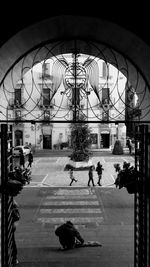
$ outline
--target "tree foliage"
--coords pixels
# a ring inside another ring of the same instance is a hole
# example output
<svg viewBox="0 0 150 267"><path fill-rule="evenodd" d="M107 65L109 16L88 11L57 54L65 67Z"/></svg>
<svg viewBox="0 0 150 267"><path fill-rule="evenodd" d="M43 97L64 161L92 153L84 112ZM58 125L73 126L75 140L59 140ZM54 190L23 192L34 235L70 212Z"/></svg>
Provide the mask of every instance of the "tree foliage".
<svg viewBox="0 0 150 267"><path fill-rule="evenodd" d="M120 140L116 140L115 145L114 143L114 147L112 153L112 154L117 155L119 155L124 154L122 144L121 146L121 141Z"/></svg>
<svg viewBox="0 0 150 267"><path fill-rule="evenodd" d="M72 160L79 161L87 160L89 156L89 152L88 149L91 143L90 132L91 134L91 129L88 124L85 120L83 116L80 116L80 120L79 118L78 122L75 122L70 125L71 133L71 146L73 150L73 152L71 156L70 156Z"/></svg>

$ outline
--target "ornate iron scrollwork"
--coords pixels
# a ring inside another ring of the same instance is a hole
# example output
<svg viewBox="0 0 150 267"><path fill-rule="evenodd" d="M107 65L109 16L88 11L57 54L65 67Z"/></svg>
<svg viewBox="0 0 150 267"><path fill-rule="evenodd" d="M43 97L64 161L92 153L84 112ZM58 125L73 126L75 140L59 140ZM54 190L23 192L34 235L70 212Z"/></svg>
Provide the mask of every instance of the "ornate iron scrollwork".
<svg viewBox="0 0 150 267"><path fill-rule="evenodd" d="M49 112L49 121L70 121L78 119L79 113L85 116L88 121L103 122L114 122L119 121L121 122L146 120L149 117L150 107L146 100L150 97L149 86L140 72L125 58L112 49L100 44L78 40L73 40L52 45L51 43L41 45L25 56L20 59L20 66L22 62L19 80L14 80L15 72L15 67L9 70L4 78L1 82L1 109L0 117L1 121L18 121L18 116L16 119L16 114L20 113L19 120L22 122L33 121L45 121L45 111ZM33 60L32 64L28 65L28 57ZM4 83L9 78L9 87ZM129 73L132 65L132 74ZM20 103L20 105L16 107L16 103ZM60 52L62 48L62 53L58 53L58 49ZM36 74L39 69L39 76ZM134 80L131 78L134 73Z"/></svg>

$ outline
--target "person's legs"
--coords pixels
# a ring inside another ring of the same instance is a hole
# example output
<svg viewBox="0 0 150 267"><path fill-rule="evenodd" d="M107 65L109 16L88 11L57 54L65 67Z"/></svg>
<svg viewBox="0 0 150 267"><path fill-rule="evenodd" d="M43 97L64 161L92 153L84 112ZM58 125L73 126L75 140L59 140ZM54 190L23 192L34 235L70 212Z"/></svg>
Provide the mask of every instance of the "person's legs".
<svg viewBox="0 0 150 267"><path fill-rule="evenodd" d="M93 186L95 186L94 181L92 178L92 182Z"/></svg>
<svg viewBox="0 0 150 267"><path fill-rule="evenodd" d="M99 175L98 178L98 183L97 183L100 187L101 185L100 181L101 179L101 175Z"/></svg>
<svg viewBox="0 0 150 267"><path fill-rule="evenodd" d="M68 240L67 238L66 244L66 248L69 249L73 249L75 246L75 237L71 236L71 238L70 236Z"/></svg>
<svg viewBox="0 0 150 267"><path fill-rule="evenodd" d="M63 249L73 249L75 245L75 238L73 237L66 240L66 239L59 237L60 244L62 245Z"/></svg>
<svg viewBox="0 0 150 267"><path fill-rule="evenodd" d="M70 183L70 187L71 186L73 182L73 178Z"/></svg>
<svg viewBox="0 0 150 267"><path fill-rule="evenodd" d="M63 248L64 248L65 250L66 246L65 240L59 237L59 241Z"/></svg>

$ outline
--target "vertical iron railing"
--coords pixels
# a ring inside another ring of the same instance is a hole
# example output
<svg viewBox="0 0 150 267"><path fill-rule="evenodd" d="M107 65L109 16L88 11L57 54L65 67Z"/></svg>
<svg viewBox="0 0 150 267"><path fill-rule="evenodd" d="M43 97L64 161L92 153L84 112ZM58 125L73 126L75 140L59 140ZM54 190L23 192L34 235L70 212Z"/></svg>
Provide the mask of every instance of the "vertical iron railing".
<svg viewBox="0 0 150 267"><path fill-rule="evenodd" d="M148 227L147 222L147 215L148 189L147 185L148 177L148 148L149 140L148 129L148 125L140 125L136 127L135 156L135 163L136 169L140 172L139 185L138 191L135 195L135 228L135 242L134 249L135 247L134 260L134 266L137 267L148 267L147 262L147 237L148 239L147 232Z"/></svg>
<svg viewBox="0 0 150 267"><path fill-rule="evenodd" d="M1 188L2 192L1 209L2 210L1 223L2 230L1 239L2 246L1 257L2 266L12 267L13 265L13 239L12 224L11 207L13 199L9 196L7 191L8 173L13 168L12 155L12 125L2 124L1 127Z"/></svg>

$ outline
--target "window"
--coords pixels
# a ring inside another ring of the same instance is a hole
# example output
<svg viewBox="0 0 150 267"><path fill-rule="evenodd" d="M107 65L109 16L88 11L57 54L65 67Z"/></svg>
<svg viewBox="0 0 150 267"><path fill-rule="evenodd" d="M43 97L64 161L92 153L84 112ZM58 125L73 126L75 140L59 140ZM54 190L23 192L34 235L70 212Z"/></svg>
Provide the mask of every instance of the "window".
<svg viewBox="0 0 150 267"><path fill-rule="evenodd" d="M102 61L101 64L99 71L100 71L100 77L104 79L108 78L107 77L108 71L108 64L105 63L107 62Z"/></svg>
<svg viewBox="0 0 150 267"><path fill-rule="evenodd" d="M108 104L109 104L109 98L110 100L109 91L111 89L107 88L102 88L102 103L103 105Z"/></svg>
<svg viewBox="0 0 150 267"><path fill-rule="evenodd" d="M17 120L21 120L21 112L22 111L18 110L16 111L15 112L15 119Z"/></svg>
<svg viewBox="0 0 150 267"><path fill-rule="evenodd" d="M50 63L48 63L44 62L42 66L42 75L43 79L49 79L50 77Z"/></svg>
<svg viewBox="0 0 150 267"><path fill-rule="evenodd" d="M48 88L43 88L43 94L42 92L43 96L43 105L45 106L49 106L50 104L50 89Z"/></svg>
<svg viewBox="0 0 150 267"><path fill-rule="evenodd" d="M103 111L102 114L102 120L107 121L109 120L109 111Z"/></svg>
<svg viewBox="0 0 150 267"><path fill-rule="evenodd" d="M50 119L50 111L44 111L44 120L49 121Z"/></svg>
<svg viewBox="0 0 150 267"><path fill-rule="evenodd" d="M17 106L21 105L21 89L15 89L15 105Z"/></svg>
<svg viewBox="0 0 150 267"><path fill-rule="evenodd" d="M90 135L91 143L93 144L97 144L97 134L95 133L91 134Z"/></svg>

